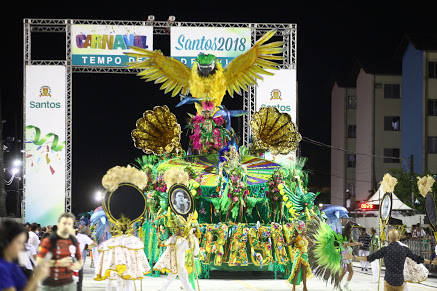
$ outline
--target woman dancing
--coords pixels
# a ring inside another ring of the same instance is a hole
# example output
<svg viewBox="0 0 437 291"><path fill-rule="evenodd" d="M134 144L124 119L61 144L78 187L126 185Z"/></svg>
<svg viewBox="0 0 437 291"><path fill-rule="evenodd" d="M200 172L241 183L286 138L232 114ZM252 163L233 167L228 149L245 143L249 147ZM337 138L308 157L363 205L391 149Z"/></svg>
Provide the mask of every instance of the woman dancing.
<svg viewBox="0 0 437 291"><path fill-rule="evenodd" d="M287 281L288 286L292 284L293 291L295 291L296 286L303 282L303 290L307 291L306 279L312 275L311 269L308 263L308 248L309 242L312 246L313 242L306 236L305 222L298 220L295 225L295 230L292 237L291 241L284 246L294 245L294 258L291 269L291 273Z"/></svg>
<svg viewBox="0 0 437 291"><path fill-rule="evenodd" d="M349 284L354 274L352 262L352 247L356 245L363 245L359 242L355 242L352 238L352 224L348 223L345 227L343 231L343 235L346 239L346 241L342 243L342 248L341 255L342 253L341 266L341 273L339 279L339 286L347 271L348 275L345 285L344 284L343 290L350 291Z"/></svg>

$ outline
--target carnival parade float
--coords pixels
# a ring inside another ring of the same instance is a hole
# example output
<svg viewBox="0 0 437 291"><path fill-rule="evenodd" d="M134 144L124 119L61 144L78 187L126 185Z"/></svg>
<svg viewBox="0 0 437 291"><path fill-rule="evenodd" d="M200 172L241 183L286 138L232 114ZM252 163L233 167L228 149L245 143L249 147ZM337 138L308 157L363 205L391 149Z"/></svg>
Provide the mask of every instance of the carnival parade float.
<svg viewBox="0 0 437 291"><path fill-rule="evenodd" d="M227 108L223 99L226 93L231 96L256 85L263 75L272 75L281 57L283 41L268 42L274 34L275 30L265 33L247 52L235 58L225 68L214 55L200 53L191 68L177 60L163 55L158 49L154 51L133 47L127 55L142 60L127 64L132 68L141 69L139 76L144 79L161 85L164 92L182 98L177 107L195 106L195 114L188 113L188 123L182 126L168 107L164 105L147 110L136 122L136 126L131 133L135 147L143 151L144 155L138 158L134 166L147 177L141 187L131 186L136 190L129 190L122 200L134 199L126 207L134 208L133 223L138 236L144 242L144 252L152 267L167 250L166 243L176 230L196 228L196 235L199 242L199 271L195 267L194 258L186 259L187 273L195 273L198 278L209 278L210 272L216 270L239 271L272 271L277 276L288 278L297 269L294 265L296 250L302 251L294 241L300 234L304 224L315 247L304 248L308 255L302 265L316 264L310 268L326 280L338 277L341 256L337 241L342 239L325 222L326 217L313 202L318 194L308 191L308 175L304 168L306 158L299 157L294 161L279 162L265 157L285 155L295 152L302 138L289 114L280 112L276 107L264 107L250 116L251 142L248 146L239 145L238 137L231 124L232 118L248 114L243 110ZM115 200L110 204L109 198L105 198L104 207L108 213L113 206L120 215L124 208ZM184 129L189 136L189 146L184 150L181 145L181 134ZM159 276L162 270L155 270L147 276ZM115 197L109 189L104 197ZM118 224L116 218L111 222Z"/></svg>

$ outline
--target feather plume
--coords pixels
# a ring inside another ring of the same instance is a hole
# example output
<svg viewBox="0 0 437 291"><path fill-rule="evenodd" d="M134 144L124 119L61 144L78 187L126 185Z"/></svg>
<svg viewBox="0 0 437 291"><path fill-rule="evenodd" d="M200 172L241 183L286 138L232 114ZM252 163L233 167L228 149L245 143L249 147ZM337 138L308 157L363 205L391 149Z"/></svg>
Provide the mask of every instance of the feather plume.
<svg viewBox="0 0 437 291"><path fill-rule="evenodd" d="M180 183L185 185L188 186L189 178L189 177L188 173L183 170L182 168L178 168L174 167L169 169L164 172L164 176L163 177L168 189L169 189L175 184Z"/></svg>
<svg viewBox="0 0 437 291"><path fill-rule="evenodd" d="M427 176L421 177L417 177L418 180L417 183L420 194L425 198L427 194L427 193L432 191L431 189L435 181L435 180L432 176L428 175Z"/></svg>
<svg viewBox="0 0 437 291"><path fill-rule="evenodd" d="M390 174L386 173L383 178L383 182L382 180L381 183L382 189L384 193L393 193L395 186L397 183L397 179L391 176Z"/></svg>
<svg viewBox="0 0 437 291"><path fill-rule="evenodd" d="M114 167L107 171L107 173L103 176L102 181L102 185L110 192L115 191L121 183L130 183L136 186L142 191L147 185L148 177L146 173L128 165L127 167L118 166Z"/></svg>

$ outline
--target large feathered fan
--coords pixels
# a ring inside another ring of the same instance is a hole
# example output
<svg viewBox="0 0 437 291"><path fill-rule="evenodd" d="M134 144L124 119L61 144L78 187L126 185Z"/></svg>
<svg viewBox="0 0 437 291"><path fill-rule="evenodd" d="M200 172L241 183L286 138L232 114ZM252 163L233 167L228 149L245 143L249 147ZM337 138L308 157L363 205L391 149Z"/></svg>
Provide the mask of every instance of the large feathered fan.
<svg viewBox="0 0 437 291"><path fill-rule="evenodd" d="M274 155L281 154L287 154L291 151L296 150L301 139L301 136L297 130L297 126L293 122L290 115L286 113L281 113L277 108L271 107L262 107L259 111L254 114L251 121L253 144L256 149L267 150Z"/></svg>
<svg viewBox="0 0 437 291"><path fill-rule="evenodd" d="M327 283L329 282L334 285L334 288L338 288L340 283L339 281L339 277L341 269L341 249L340 245L343 240L343 236L333 231L327 223L315 216L311 221L307 222L307 234L310 239L314 243L313 247L309 249L308 253L309 263L310 267L313 271L314 276L321 278Z"/></svg>
<svg viewBox="0 0 437 291"><path fill-rule="evenodd" d="M182 148L180 142L181 128L174 114L170 112L167 106L157 106L152 110L148 110L144 112L143 117L137 120L136 124L136 128L132 131L131 135L134 141L135 147L143 150L147 154L152 154L160 155L166 153L171 153L182 154Z"/></svg>

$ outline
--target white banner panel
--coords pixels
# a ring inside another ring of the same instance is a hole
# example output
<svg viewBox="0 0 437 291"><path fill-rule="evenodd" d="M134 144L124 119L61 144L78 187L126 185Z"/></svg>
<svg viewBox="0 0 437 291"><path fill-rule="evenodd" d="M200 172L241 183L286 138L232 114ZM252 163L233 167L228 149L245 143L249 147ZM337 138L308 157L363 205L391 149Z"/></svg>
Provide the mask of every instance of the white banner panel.
<svg viewBox="0 0 437 291"><path fill-rule="evenodd" d="M256 112L263 106L271 107L275 107L279 109L279 111L290 114L294 123L296 124L297 114L297 102L296 79L296 69L284 69L280 70L276 70L270 71L275 74L272 76L263 75L264 81L258 81L258 86L256 89Z"/></svg>
<svg viewBox="0 0 437 291"><path fill-rule="evenodd" d="M129 51L129 46L134 46L145 49L153 50L153 26L129 26L107 25L72 25L71 30L71 40L72 66L90 66L107 67L105 66L116 67L125 66L125 63L138 60L135 58L127 56L123 53Z"/></svg>
<svg viewBox="0 0 437 291"><path fill-rule="evenodd" d="M224 67L234 58L242 54L251 48L251 28L235 28L213 27L180 27L172 26L171 31L170 43L171 47L170 52L172 57L191 67L199 53L210 54L215 55L221 62Z"/></svg>
<svg viewBox="0 0 437 291"><path fill-rule="evenodd" d="M25 222L36 222L42 225L52 225L57 223L57 219L65 210L65 191L66 184L65 161L66 117L66 66L25 66L25 73L25 152L25 177L24 181L25 187Z"/></svg>
<svg viewBox="0 0 437 291"><path fill-rule="evenodd" d="M264 106L271 107L276 107L281 112L290 114L293 122L297 125L297 101L296 78L296 69L283 69L279 70L270 71L275 74L272 76L267 76L263 75L264 81L258 81L258 86L256 89L256 111L259 111L260 108ZM275 161L282 164L295 163L296 161L296 152L292 152L287 155L280 155L274 156L269 153L265 153L265 158Z"/></svg>

